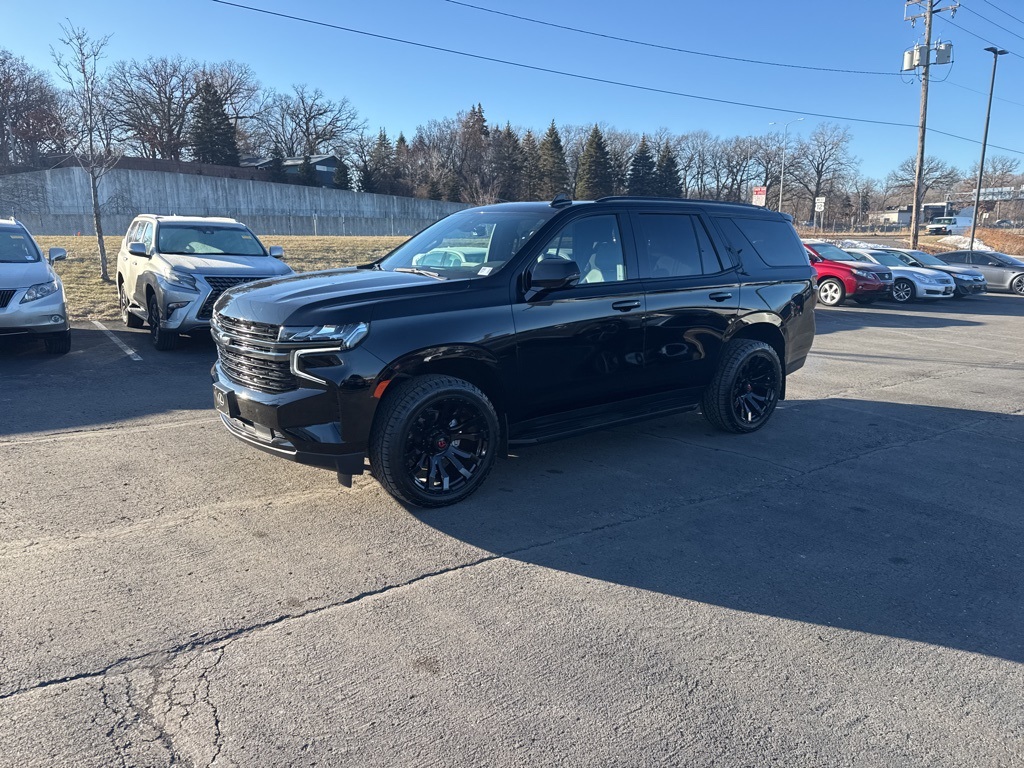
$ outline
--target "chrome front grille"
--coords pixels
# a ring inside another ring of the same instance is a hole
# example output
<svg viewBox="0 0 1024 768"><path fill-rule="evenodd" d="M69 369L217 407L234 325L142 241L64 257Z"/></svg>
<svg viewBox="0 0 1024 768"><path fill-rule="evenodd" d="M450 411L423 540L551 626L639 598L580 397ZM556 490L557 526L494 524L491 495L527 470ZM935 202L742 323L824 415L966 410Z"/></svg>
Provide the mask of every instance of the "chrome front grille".
<svg viewBox="0 0 1024 768"><path fill-rule="evenodd" d="M277 350L275 342L278 332L278 326L231 318L218 313L212 322L213 336L216 341L219 361L224 374L233 381L246 387L268 393L280 393L296 389L297 381L291 370L289 352Z"/></svg>
<svg viewBox="0 0 1024 768"><path fill-rule="evenodd" d="M211 287L211 293L198 312L197 317L201 319L208 319L212 317L214 305L216 301L224 291L237 285L254 281L264 277L228 277L208 276L204 275L203 278Z"/></svg>
<svg viewBox="0 0 1024 768"><path fill-rule="evenodd" d="M0 309L6 308L13 297L15 293L15 290L0 290Z"/></svg>

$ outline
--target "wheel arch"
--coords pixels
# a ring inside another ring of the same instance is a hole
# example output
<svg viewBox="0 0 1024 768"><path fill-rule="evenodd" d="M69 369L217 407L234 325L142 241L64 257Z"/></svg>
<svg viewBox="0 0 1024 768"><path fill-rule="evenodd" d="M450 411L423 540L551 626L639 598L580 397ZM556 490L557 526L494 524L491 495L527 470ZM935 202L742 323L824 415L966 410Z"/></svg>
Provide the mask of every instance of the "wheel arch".
<svg viewBox="0 0 1024 768"><path fill-rule="evenodd" d="M778 316L770 313L758 313L744 318L744 324L737 329L727 340L740 339L750 339L768 344L777 354L782 370L782 391L780 399L785 399L786 381L786 339L781 329L782 321Z"/></svg>

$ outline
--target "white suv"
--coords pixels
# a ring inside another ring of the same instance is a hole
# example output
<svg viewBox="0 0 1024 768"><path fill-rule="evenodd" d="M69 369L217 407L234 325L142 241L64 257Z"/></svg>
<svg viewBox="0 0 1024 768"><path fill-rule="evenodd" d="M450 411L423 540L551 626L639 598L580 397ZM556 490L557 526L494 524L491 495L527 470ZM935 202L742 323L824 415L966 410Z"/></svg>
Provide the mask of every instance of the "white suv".
<svg viewBox="0 0 1024 768"><path fill-rule="evenodd" d="M143 214L133 221L120 247L117 263L117 284L121 317L126 326L139 329L148 322L155 347L160 350L171 350L177 346L179 335L209 328L214 304L222 292L239 284L265 278L292 274L292 269L280 261L284 251L276 246L267 249L244 224L229 218L165 216Z"/></svg>

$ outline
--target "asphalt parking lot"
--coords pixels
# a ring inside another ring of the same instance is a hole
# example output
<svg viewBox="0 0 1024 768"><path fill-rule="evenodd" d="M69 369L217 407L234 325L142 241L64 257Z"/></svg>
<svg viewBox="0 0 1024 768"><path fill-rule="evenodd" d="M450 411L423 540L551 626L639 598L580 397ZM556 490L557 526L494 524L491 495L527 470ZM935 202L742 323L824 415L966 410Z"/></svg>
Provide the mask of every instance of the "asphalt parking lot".
<svg viewBox="0 0 1024 768"><path fill-rule="evenodd" d="M195 339L173 354L153 351L146 334L107 326L135 359L92 322L76 326L72 354L53 358L33 344L0 344L0 766L154 766L491 766L1018 766L1024 764L1024 527L1020 477L1024 463L1024 298L997 294L941 304L819 310L815 349L768 428L748 437L718 434L694 413L525 450L500 463L483 489L462 505L431 512L405 510L366 475L344 490L329 472L283 462L242 445L223 432L212 409L208 370L215 352L211 341Z"/></svg>

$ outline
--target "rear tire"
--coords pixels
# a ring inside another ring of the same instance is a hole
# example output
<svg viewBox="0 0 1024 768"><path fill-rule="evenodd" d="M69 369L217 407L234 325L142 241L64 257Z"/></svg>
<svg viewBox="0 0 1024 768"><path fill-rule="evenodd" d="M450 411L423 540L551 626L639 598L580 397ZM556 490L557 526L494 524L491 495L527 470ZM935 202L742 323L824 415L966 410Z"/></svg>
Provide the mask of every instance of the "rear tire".
<svg viewBox="0 0 1024 768"><path fill-rule="evenodd" d="M1024 295L1024 275L1018 275L1011 283L1011 290L1015 293L1019 295Z"/></svg>
<svg viewBox="0 0 1024 768"><path fill-rule="evenodd" d="M170 351L176 349L178 345L179 337L178 333L161 328L160 321L160 314L159 305L155 294L150 294L148 301L149 324L151 336L155 348L160 351Z"/></svg>
<svg viewBox="0 0 1024 768"><path fill-rule="evenodd" d="M776 407L782 390L782 369L777 353L771 346L763 342L749 339L735 339L726 345L714 377L703 395L701 406L702 413L711 424L721 430L734 433L748 433L756 431L766 424Z"/></svg>
<svg viewBox="0 0 1024 768"><path fill-rule="evenodd" d="M408 505L432 508L453 504L463 500L480 487L493 467L499 445L500 429L496 411L486 395L471 383L451 376L430 374L391 384L378 409L370 434L369 455L372 473L391 496Z"/></svg>
<svg viewBox="0 0 1024 768"><path fill-rule="evenodd" d="M61 334L45 338L44 343L47 354L60 355L67 354L71 348L71 331L69 330Z"/></svg>
<svg viewBox="0 0 1024 768"><path fill-rule="evenodd" d="M830 277L821 281L818 286L818 302L823 305L828 307L832 307L841 305L845 299L845 288L840 280Z"/></svg>

